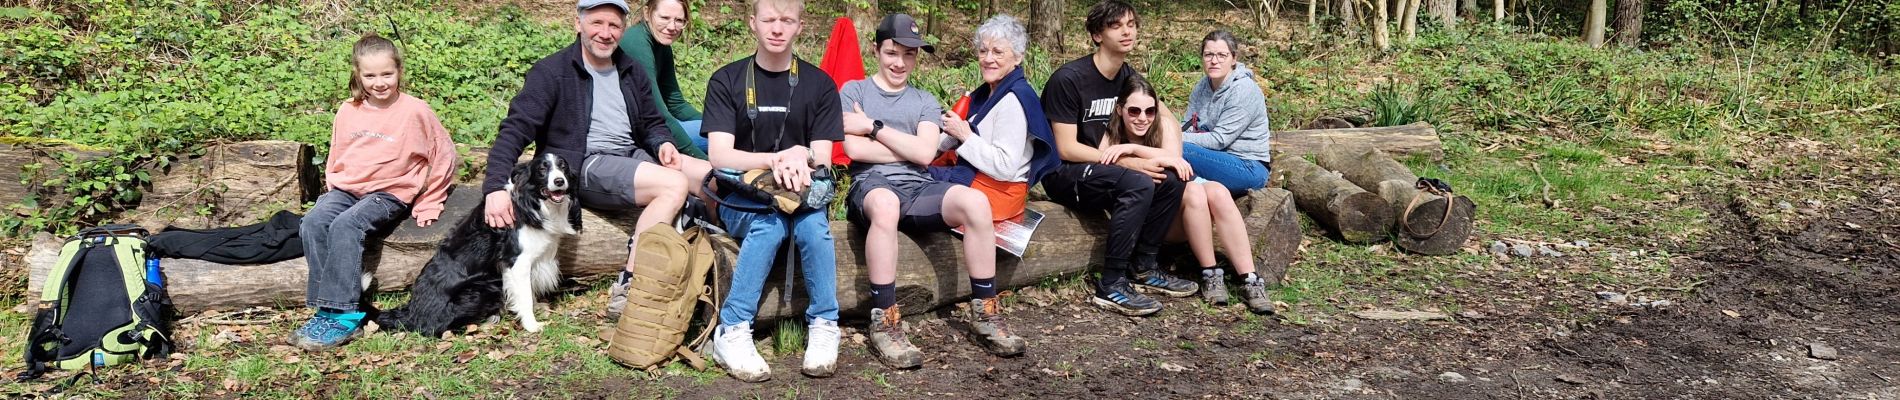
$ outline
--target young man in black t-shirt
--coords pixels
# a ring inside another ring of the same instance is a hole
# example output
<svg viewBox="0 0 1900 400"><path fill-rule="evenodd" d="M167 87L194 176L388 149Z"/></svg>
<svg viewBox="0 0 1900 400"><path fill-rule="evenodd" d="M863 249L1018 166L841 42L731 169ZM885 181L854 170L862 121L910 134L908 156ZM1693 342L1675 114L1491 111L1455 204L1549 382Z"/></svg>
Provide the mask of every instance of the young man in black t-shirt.
<svg viewBox="0 0 1900 400"><path fill-rule="evenodd" d="M1091 7L1085 26L1097 48L1093 53L1063 65L1052 74L1044 88L1041 104L1052 126L1063 164L1043 179L1042 185L1050 199L1067 207L1085 210L1106 210L1110 215L1110 230L1104 269L1092 302L1105 309L1128 315L1145 315L1160 311L1161 303L1135 291L1132 284L1173 297L1191 296L1199 289L1196 283L1167 274L1156 260L1160 245L1179 212L1186 177L1163 160L1122 157L1107 165L1101 147L1120 90L1125 81L1139 73L1124 62L1127 56L1135 47L1138 22L1134 7L1119 0L1106 0ZM1179 129L1173 118L1163 106L1158 129Z"/></svg>
<svg viewBox="0 0 1900 400"><path fill-rule="evenodd" d="M803 4L800 0L756 0L748 22L757 42L755 55L729 64L716 71L707 85L703 129L709 140L709 158L714 167L740 170L769 169L782 186L801 191L810 185L814 168L829 168L831 143L844 139L839 97L833 80L816 66L794 57L791 44L801 28ZM810 301L806 312L809 323L803 373L817 377L829 376L833 372L840 336L836 295L835 252L826 209L785 215L764 204L733 193L723 197L719 213L726 228L740 243L738 258L713 342L712 357L740 381L759 382L770 378L769 368L753 344L751 327L765 281L781 242L792 236Z"/></svg>

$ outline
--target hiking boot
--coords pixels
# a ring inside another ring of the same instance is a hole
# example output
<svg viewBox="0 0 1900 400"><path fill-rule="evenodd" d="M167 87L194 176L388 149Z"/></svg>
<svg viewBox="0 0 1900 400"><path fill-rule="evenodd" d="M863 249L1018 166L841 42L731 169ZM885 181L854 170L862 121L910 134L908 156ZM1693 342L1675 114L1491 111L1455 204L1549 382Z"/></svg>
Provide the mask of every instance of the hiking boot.
<svg viewBox="0 0 1900 400"><path fill-rule="evenodd" d="M750 322L718 327L712 345L712 359L722 366L736 379L747 382L762 382L770 379L770 367L759 354L753 341L753 332Z"/></svg>
<svg viewBox="0 0 1900 400"><path fill-rule="evenodd" d="M290 345L309 351L328 350L342 345L360 336L362 332L360 325L366 313L360 312L337 313L328 311L319 311L312 319L294 332L290 340Z"/></svg>
<svg viewBox="0 0 1900 400"><path fill-rule="evenodd" d="M1266 283L1264 279L1255 276L1249 278L1243 285L1245 302L1249 309L1254 313L1271 315L1275 313L1274 306L1269 296Z"/></svg>
<svg viewBox="0 0 1900 400"><path fill-rule="evenodd" d="M1225 286L1224 271L1219 268L1209 268L1202 271L1202 282L1201 293L1204 300L1209 303L1215 305L1227 305L1230 295Z"/></svg>
<svg viewBox="0 0 1900 400"><path fill-rule="evenodd" d="M630 283L631 273L624 270L618 274L618 278L610 289L610 299L608 305L608 316L617 319L621 314L627 302L628 293L630 288Z"/></svg>
<svg viewBox="0 0 1900 400"><path fill-rule="evenodd" d="M1170 297L1177 298L1191 296L1199 289L1199 285L1191 281L1179 278L1158 269L1152 269L1140 273L1134 278L1134 283L1139 289L1158 292Z"/></svg>
<svg viewBox="0 0 1900 400"><path fill-rule="evenodd" d="M969 306L969 320L971 328L972 340L981 346L992 355L1006 357L1020 355L1026 350L1026 342L1023 338L1011 334L1005 326L1003 317L1000 312L1000 302L996 299L979 299L971 299Z"/></svg>
<svg viewBox="0 0 1900 400"><path fill-rule="evenodd" d="M803 373L811 377L828 377L832 375L835 369L836 360L841 337L841 330L835 321L820 319L814 319L808 327L807 334L807 347L804 354Z"/></svg>
<svg viewBox="0 0 1900 400"><path fill-rule="evenodd" d="M1127 281L1121 281L1099 288L1096 295L1090 299L1092 303L1103 309L1129 316L1142 316L1152 314L1160 311L1162 307L1161 303L1134 290Z"/></svg>
<svg viewBox="0 0 1900 400"><path fill-rule="evenodd" d="M871 314L871 331L869 336L873 353L879 361L893 368L906 369L920 367L922 359L921 351L909 341L906 332L907 328L901 319L897 306L894 305L888 309L872 309Z"/></svg>

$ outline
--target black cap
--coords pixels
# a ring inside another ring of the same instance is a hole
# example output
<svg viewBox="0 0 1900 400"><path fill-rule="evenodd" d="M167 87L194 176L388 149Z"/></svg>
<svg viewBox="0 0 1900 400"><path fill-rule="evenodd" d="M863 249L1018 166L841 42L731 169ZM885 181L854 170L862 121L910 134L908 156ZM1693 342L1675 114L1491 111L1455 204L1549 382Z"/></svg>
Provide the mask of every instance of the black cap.
<svg viewBox="0 0 1900 400"><path fill-rule="evenodd" d="M934 46L930 44L921 37L916 23L913 18L905 14L890 14L883 19L876 30L874 36L874 45L888 39L894 40L898 44L908 47L921 49L928 53L934 53Z"/></svg>

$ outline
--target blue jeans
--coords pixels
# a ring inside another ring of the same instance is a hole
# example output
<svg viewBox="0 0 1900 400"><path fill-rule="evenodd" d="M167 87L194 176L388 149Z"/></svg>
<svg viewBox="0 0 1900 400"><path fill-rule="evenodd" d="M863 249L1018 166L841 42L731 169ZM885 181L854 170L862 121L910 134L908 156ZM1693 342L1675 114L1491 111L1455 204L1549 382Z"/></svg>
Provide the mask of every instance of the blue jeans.
<svg viewBox="0 0 1900 400"><path fill-rule="evenodd" d="M687 135L692 138L693 144L699 148L703 152L709 153L709 142L705 135L700 132L701 128L703 124L703 120L682 120L678 122Z"/></svg>
<svg viewBox="0 0 1900 400"><path fill-rule="evenodd" d="M810 298L806 313L808 323L812 319L839 320L836 284L836 255L827 214L824 210L789 215L773 212L758 213L739 209L765 207L765 205L736 195L730 195L721 200L728 205L718 208L727 231L741 244L728 295L720 311L720 324L726 326L752 322L759 304L765 281L773 266L778 251L788 234L792 235L800 261L798 268L803 274L805 288Z"/></svg>
<svg viewBox="0 0 1900 400"><path fill-rule="evenodd" d="M356 310L363 290L362 281L365 241L372 233L387 232L409 216L409 207L389 193L377 192L358 198L345 191L333 189L320 196L301 221L299 235L304 247L308 270L306 299L308 307L352 311Z"/></svg>
<svg viewBox="0 0 1900 400"><path fill-rule="evenodd" d="M1183 143L1183 158L1193 169L1194 174L1198 177L1220 183L1231 190L1237 196L1244 195L1247 190L1261 189L1267 185L1269 169L1259 161L1242 159L1229 153L1207 149L1191 143Z"/></svg>

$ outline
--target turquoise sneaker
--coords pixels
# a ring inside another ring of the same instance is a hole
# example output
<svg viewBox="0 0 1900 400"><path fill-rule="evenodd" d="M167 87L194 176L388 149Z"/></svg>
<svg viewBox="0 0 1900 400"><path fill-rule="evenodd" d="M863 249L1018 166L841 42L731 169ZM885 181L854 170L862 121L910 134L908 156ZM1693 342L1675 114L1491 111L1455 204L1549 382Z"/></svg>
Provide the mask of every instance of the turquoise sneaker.
<svg viewBox="0 0 1900 400"><path fill-rule="evenodd" d="M319 311L311 320L294 332L290 341L292 345L310 351L326 350L340 346L354 339L362 334L361 323L366 313L358 311L343 313L337 313L329 311Z"/></svg>

